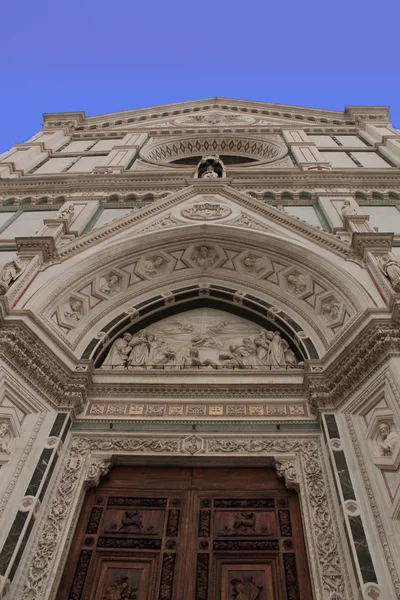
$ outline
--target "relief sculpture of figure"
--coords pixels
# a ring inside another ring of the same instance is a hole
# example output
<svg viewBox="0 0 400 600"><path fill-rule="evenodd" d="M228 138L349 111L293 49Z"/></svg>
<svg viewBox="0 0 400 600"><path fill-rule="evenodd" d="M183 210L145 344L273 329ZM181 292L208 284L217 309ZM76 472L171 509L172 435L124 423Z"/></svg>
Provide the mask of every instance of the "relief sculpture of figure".
<svg viewBox="0 0 400 600"><path fill-rule="evenodd" d="M379 264L380 268L389 280L393 288L396 292L400 293L400 264L390 252L380 259Z"/></svg>
<svg viewBox="0 0 400 600"><path fill-rule="evenodd" d="M146 274L150 276L153 276L161 273L162 269L166 262L164 258L160 255L150 258L145 261L143 269Z"/></svg>
<svg viewBox="0 0 400 600"><path fill-rule="evenodd" d="M256 354L258 361L260 365L266 365L268 356L270 343L272 338L271 332L266 332L261 330L258 336L254 338L254 343L256 347Z"/></svg>
<svg viewBox="0 0 400 600"><path fill-rule="evenodd" d="M5 264L0 274L0 295L4 295L15 281L21 275L25 269L26 263L21 260L17 255L13 260Z"/></svg>
<svg viewBox="0 0 400 600"><path fill-rule="evenodd" d="M111 274L106 278L102 278L100 284L100 290L105 293L111 296L119 292L120 292L121 288L119 278L115 274Z"/></svg>
<svg viewBox="0 0 400 600"><path fill-rule="evenodd" d="M211 366L212 368L216 368L216 364L212 361L208 359L202 360L200 359L199 350L196 348L190 348L188 353L183 359L183 367L187 368L194 367L206 367Z"/></svg>
<svg viewBox="0 0 400 600"><path fill-rule="evenodd" d="M256 350L256 346L249 337L243 338L242 343L237 349L240 353L242 361L245 366L254 366L261 365L257 357Z"/></svg>
<svg viewBox="0 0 400 600"><path fill-rule="evenodd" d="M68 303L64 305L63 312L64 316L70 320L76 322L80 320L83 316L82 307L81 303L78 300L70 299Z"/></svg>
<svg viewBox="0 0 400 600"><path fill-rule="evenodd" d="M396 445L398 436L397 432L391 431L390 423L382 422L379 426L379 435L380 437L379 446L382 456L392 456Z"/></svg>
<svg viewBox="0 0 400 600"><path fill-rule="evenodd" d="M151 355L151 362L155 365L162 365L173 364L175 359L176 353L168 348L165 343L165 340L159 336L155 337Z"/></svg>
<svg viewBox="0 0 400 600"><path fill-rule="evenodd" d="M264 259L263 257L251 255L244 259L243 264L245 267L246 271L250 273L257 274L261 272L265 267Z"/></svg>
<svg viewBox="0 0 400 600"><path fill-rule="evenodd" d="M243 357L239 346L235 344L229 344L229 353L223 353L219 355L219 359L221 360L224 367L233 368L245 368L246 366L243 361Z"/></svg>
<svg viewBox="0 0 400 600"><path fill-rule="evenodd" d="M128 358L132 348L129 343L132 339L132 335L128 333L124 333L122 337L117 339L114 343L109 353L105 359L103 363L102 368L124 369L127 368Z"/></svg>
<svg viewBox="0 0 400 600"><path fill-rule="evenodd" d="M144 332L139 332L135 336L134 335L129 343L132 349L129 356L129 360L130 366L143 366L149 364L149 359L151 347L151 341Z"/></svg>
<svg viewBox="0 0 400 600"><path fill-rule="evenodd" d="M301 293L306 289L307 285L307 281L306 277L302 274L296 274L292 273L287 276L287 281L290 288L292 289L295 294L299 294Z"/></svg>
<svg viewBox="0 0 400 600"><path fill-rule="evenodd" d="M279 330L278 332L274 332L273 337L269 346L269 351L267 359L267 363L273 368L286 367L285 353L284 340L282 340Z"/></svg>
<svg viewBox="0 0 400 600"><path fill-rule="evenodd" d="M193 255L192 259L195 264L202 269L206 269L212 267L215 262L217 257L213 254L207 246L201 246Z"/></svg>

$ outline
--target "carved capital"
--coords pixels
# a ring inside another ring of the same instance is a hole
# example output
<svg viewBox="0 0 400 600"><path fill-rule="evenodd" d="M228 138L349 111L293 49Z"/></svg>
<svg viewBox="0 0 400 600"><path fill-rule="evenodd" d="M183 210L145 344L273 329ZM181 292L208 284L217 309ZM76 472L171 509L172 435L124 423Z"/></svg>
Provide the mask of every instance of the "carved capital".
<svg viewBox="0 0 400 600"><path fill-rule="evenodd" d="M275 457L275 468L278 476L284 478L286 487L289 489L299 490L298 474L297 469L296 458L290 459L278 457Z"/></svg>
<svg viewBox="0 0 400 600"><path fill-rule="evenodd" d="M93 458L92 460L87 473L86 479L85 479L89 488L98 486L100 482L101 477L105 476L108 472L112 465L111 456L107 456L109 457Z"/></svg>

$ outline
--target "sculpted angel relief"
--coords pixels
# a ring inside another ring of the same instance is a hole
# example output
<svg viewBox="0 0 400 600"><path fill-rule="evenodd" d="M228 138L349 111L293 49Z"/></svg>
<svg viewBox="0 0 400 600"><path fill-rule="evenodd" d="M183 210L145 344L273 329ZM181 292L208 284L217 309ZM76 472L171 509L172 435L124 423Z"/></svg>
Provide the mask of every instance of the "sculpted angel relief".
<svg viewBox="0 0 400 600"><path fill-rule="evenodd" d="M224 313L215 309L202 308L186 312L179 316L169 317L133 334L126 332L114 342L101 367L105 369L130 369L150 367L179 368L232 368L245 369L266 367L272 369L296 368L298 361L295 354L279 331L264 330L255 324L240 317Z"/></svg>

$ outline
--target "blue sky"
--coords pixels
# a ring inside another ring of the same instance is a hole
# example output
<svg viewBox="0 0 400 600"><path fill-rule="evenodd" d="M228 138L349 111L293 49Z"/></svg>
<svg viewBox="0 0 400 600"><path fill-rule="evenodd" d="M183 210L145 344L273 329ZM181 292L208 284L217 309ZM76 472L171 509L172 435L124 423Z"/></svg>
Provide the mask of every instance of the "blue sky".
<svg viewBox="0 0 400 600"><path fill-rule="evenodd" d="M400 129L400 44L399 40L400 2L395 0L378 3L366 0L338 0L334 3L307 0L303 1L255 0L245 3L221 1L213 3L149 0L142 1L66 0L3 0L0 35L1 66L0 119L0 152L30 137L40 128L42 112L83 110L91 115L185 100L219 96L342 110L346 104L367 104L390 105L393 124Z"/></svg>

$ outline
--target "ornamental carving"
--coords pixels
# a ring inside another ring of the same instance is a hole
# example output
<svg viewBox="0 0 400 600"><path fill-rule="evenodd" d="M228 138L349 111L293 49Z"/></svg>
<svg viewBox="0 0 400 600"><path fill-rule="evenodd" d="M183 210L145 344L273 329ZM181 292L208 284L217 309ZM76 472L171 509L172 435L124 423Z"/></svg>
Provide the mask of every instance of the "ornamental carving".
<svg viewBox="0 0 400 600"><path fill-rule="evenodd" d="M181 215L184 217L191 220L200 220L205 221L222 219L230 215L232 211L229 207L218 203L210 202L205 202L203 203L195 204L189 207L182 208Z"/></svg>
<svg viewBox="0 0 400 600"><path fill-rule="evenodd" d="M286 487L289 489L298 489L298 478L295 461L291 460L286 460L284 461L277 461L276 466L276 471L279 477L283 477L285 481Z"/></svg>
<svg viewBox="0 0 400 600"><path fill-rule="evenodd" d="M5 421L0 421L0 453L6 454L10 454L9 446L11 437L10 432L10 427L8 422L4 420Z"/></svg>
<svg viewBox="0 0 400 600"><path fill-rule="evenodd" d="M88 471L86 480L89 488L93 487L97 487L100 482L101 477L107 474L111 466L111 461L107 458L95 458L91 463Z"/></svg>
<svg viewBox="0 0 400 600"><path fill-rule="evenodd" d="M6 294L9 289L14 282L21 276L25 269L28 263L22 261L17 255L13 260L5 264L2 269L0 273L0 295Z"/></svg>
<svg viewBox="0 0 400 600"><path fill-rule="evenodd" d="M339 545L334 514L327 491L327 486L321 462L321 452L317 442L309 439L295 440L260 437L256 439L241 437L222 437L210 436L193 436L202 443L197 448L197 452L212 456L236 455L251 456L274 456L288 453L300 457L299 466L302 470L301 485L301 494L307 539L312 564L319 564L313 571L316 594L321 598L334 598L338 600L352 600L352 592L345 587L346 564ZM38 538L32 549L32 561L24 585L21 600L47 600L52 586L51 574L56 572L56 562L60 561L63 550L60 544L70 526L75 510L75 502L81 494L81 470L90 469L86 456L91 453L108 452L107 457L101 462L96 462L95 473L91 477L96 479L98 470L109 464L109 453L137 454L154 452L161 455L170 452L176 455L183 455L184 436L152 437L131 436L127 437L93 437L73 439L69 454L66 458L62 474L52 499L49 511L43 515L44 522L38 531ZM174 554L164 554L162 577L166 598L171 596L174 565ZM239 550L247 549L242 544L258 545L258 550L269 550L273 540L251 542L239 540L225 541L216 542L220 550L226 549L229 543ZM280 464L288 463L284 471L290 474L292 458L287 461L279 458Z"/></svg>
<svg viewBox="0 0 400 600"><path fill-rule="evenodd" d="M298 363L295 353L278 331L260 330L257 325L240 317L217 310L202 308L164 319L134 334L126 332L114 342L101 367L105 369L129 370L142 368L185 368L208 369L216 368L233 369L251 369L266 368L276 370L296 367Z"/></svg>
<svg viewBox="0 0 400 600"><path fill-rule="evenodd" d="M189 115L191 116L182 117L175 119L175 123L181 125L185 124L212 125L239 125L250 124L254 122L254 118L249 116L226 114L215 112L210 112L212 113Z"/></svg>

